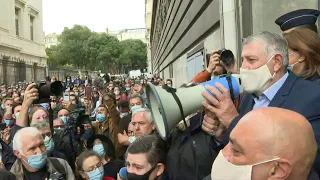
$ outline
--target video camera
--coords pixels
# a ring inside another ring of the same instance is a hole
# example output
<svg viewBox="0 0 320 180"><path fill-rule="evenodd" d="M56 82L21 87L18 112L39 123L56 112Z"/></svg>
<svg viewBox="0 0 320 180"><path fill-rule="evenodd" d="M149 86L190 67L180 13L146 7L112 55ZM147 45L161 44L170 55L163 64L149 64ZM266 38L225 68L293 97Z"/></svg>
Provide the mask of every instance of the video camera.
<svg viewBox="0 0 320 180"><path fill-rule="evenodd" d="M35 101L34 100L34 104L46 103L50 102L50 96L53 95L57 96L63 93L64 89L63 85L62 85L61 81L54 81L56 82L45 83L47 82L42 82L38 83L37 87L39 95L39 99Z"/></svg>

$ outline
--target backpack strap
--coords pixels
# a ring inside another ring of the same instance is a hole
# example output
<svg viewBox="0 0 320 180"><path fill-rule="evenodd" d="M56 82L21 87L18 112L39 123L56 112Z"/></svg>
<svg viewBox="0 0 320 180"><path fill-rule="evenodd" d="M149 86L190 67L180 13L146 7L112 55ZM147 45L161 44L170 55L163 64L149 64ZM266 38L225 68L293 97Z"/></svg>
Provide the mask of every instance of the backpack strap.
<svg viewBox="0 0 320 180"><path fill-rule="evenodd" d="M61 174L63 175L64 179L66 179L67 174L64 167L61 163L57 158L50 158L50 161L55 169Z"/></svg>

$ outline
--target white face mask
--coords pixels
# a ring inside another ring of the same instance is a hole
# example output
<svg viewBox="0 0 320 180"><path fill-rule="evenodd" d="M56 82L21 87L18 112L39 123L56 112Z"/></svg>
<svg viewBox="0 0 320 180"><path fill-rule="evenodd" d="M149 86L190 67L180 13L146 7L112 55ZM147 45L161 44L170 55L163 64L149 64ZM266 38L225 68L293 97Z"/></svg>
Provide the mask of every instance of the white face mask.
<svg viewBox="0 0 320 180"><path fill-rule="evenodd" d="M275 73L272 75L267 65L274 57L273 55L267 62L266 64L258 68L253 70L249 70L241 68L240 67L241 85L243 87L243 91L249 93L253 93L257 95L259 95L262 91L266 89L266 88L273 79L276 73Z"/></svg>
<svg viewBox="0 0 320 180"><path fill-rule="evenodd" d="M211 175L211 179L214 180L232 180L236 179L243 180L251 180L252 176L252 172L253 166L255 166L274 161L278 160L281 158L277 158L265 161L251 165L246 165L238 166L231 163L227 161L227 159L223 156L222 149L216 158L212 166ZM226 172L227 169L227 174Z"/></svg>

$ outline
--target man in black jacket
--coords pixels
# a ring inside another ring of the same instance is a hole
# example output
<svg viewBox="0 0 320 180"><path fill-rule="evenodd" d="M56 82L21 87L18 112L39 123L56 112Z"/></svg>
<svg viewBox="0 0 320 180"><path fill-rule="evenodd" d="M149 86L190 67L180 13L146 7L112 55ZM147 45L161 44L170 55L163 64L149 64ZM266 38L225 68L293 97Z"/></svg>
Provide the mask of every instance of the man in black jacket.
<svg viewBox="0 0 320 180"><path fill-rule="evenodd" d="M200 112L192 116L190 119L186 120L189 127L185 128L184 123L179 123L176 128L172 133L169 140L170 146L167 157L167 172L170 180L190 180L203 179L206 175L210 174L211 170L212 163L216 157L217 153L212 146L215 145L213 138L201 130L201 120L204 114ZM188 136L188 132L187 128L189 128L190 134Z"/></svg>
<svg viewBox="0 0 320 180"><path fill-rule="evenodd" d="M10 170L16 159L16 156L14 156L12 147L8 145L1 139L0 140L0 167L3 166L5 166L1 168L4 168L9 171L10 171Z"/></svg>

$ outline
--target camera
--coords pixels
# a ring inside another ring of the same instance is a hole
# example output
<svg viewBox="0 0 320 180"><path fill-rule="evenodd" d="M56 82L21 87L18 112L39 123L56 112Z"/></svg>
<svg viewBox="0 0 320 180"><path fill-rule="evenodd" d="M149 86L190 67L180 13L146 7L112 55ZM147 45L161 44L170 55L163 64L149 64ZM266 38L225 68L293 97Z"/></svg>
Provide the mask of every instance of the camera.
<svg viewBox="0 0 320 180"><path fill-rule="evenodd" d="M220 58L223 63L226 67L232 66L235 62L235 58L234 55L231 50L226 49L222 49L218 51L218 53L220 56ZM208 62L207 66L209 64L210 60L210 58L211 54L206 54L207 62Z"/></svg>
<svg viewBox="0 0 320 180"><path fill-rule="evenodd" d="M223 49L221 50L219 50L220 58L224 65L228 67L229 66L234 64L235 60L234 55L231 50Z"/></svg>
<svg viewBox="0 0 320 180"><path fill-rule="evenodd" d="M50 96L53 95L57 96L61 94L64 90L64 88L61 82L62 81L56 81L54 82L47 83L45 82L40 82L37 86L38 91L39 95L39 99L35 101L34 100L34 104L46 103L50 102Z"/></svg>

